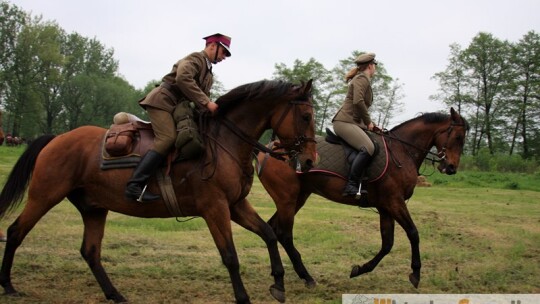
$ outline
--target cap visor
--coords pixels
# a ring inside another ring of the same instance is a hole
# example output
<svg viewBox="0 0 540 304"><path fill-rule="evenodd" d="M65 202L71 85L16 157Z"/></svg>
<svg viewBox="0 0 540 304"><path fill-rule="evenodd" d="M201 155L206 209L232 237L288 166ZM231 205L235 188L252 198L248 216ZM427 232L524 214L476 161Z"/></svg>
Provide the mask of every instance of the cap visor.
<svg viewBox="0 0 540 304"><path fill-rule="evenodd" d="M224 44L221 42L219 42L222 47L226 50L226 56L229 57L231 56L231 51L230 53L229 47L228 47Z"/></svg>

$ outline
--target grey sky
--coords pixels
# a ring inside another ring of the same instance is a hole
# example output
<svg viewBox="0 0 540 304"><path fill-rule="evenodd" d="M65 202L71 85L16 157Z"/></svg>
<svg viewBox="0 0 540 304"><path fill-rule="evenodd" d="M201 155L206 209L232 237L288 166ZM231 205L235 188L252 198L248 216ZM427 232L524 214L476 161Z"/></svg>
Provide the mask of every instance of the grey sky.
<svg viewBox="0 0 540 304"><path fill-rule="evenodd" d="M347 58L355 50L376 52L378 60L383 62L389 74L403 84L405 112L393 121L391 126L413 117L419 112L445 110L445 105L430 101L428 97L436 92L438 84L430 77L446 68L450 44L457 43L466 48L479 32L487 32L502 40L517 42L530 30L540 32L540 0L503 1L499 0L456 0L448 1L426 0L392 1L332 0L279 0L273 1L243 0L218 1L140 0L96 0L88 1L66 0L9 0L32 15L43 15L45 20L54 20L65 30L96 38L115 52L115 57L120 63L119 72L135 87L142 88L151 80L160 78L169 71L173 63L190 52L202 50L204 43L201 37L218 32L232 36L232 57L214 67L214 72L227 89L258 80L271 78L276 63L284 63L290 67L296 58L305 61L312 57L331 69L342 59Z"/></svg>

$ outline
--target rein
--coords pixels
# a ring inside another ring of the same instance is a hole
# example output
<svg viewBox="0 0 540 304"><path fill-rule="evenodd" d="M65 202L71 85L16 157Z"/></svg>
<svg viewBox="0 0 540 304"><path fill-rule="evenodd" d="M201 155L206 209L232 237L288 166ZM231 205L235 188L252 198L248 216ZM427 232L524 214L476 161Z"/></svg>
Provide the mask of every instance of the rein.
<svg viewBox="0 0 540 304"><path fill-rule="evenodd" d="M295 136L291 141L280 145L278 148L283 148L286 152L278 152L273 149L269 148L247 135L232 122L224 117L222 121L227 128L245 142L252 146L256 150L266 153L275 158L283 161L287 159L283 156L287 156L290 159L295 159L297 155L302 153L304 144L309 141L316 142L314 138L305 136L305 129L301 131L304 134ZM292 108L296 105L303 105L312 106L309 102L299 101L290 101L286 109L279 118L277 125L273 129L271 137L273 141L276 137L276 130L278 130L285 118ZM299 130L298 124L294 123L295 134L301 134ZM296 116L297 107L294 107ZM289 139L280 139L286 141Z"/></svg>
<svg viewBox="0 0 540 304"><path fill-rule="evenodd" d="M438 162L442 162L446 157L446 147L450 138L450 135L453 130L454 126L466 126L462 123L455 123L452 121L446 130L442 131L436 133L434 137L436 137L440 134L445 132L447 133L447 137L446 141L442 147L437 153L431 152L431 149L427 150L418 146L408 142L392 134L392 132L387 130L381 130L380 134L385 137L391 139L398 141L404 145L406 145L416 149L426 154L426 155L430 155L435 158L425 158L433 163ZM409 150L405 148L409 157L414 160L414 158L409 151Z"/></svg>

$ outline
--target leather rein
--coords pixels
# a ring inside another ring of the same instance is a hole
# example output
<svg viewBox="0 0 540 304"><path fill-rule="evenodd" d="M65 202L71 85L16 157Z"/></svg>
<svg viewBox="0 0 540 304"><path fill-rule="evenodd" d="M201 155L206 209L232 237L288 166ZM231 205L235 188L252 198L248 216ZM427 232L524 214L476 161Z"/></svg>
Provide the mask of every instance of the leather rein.
<svg viewBox="0 0 540 304"><path fill-rule="evenodd" d="M274 149L265 146L255 139L252 138L247 135L228 119L224 118L222 121L227 128L245 142L252 146L256 150L266 153L275 158L281 160L286 160L285 155L290 159L296 159L298 155L302 153L304 144L309 141L316 142L315 138L306 136L305 134L307 127L301 130L296 119L294 125L296 137L290 139L280 138L282 142L277 148L283 148L285 152L279 152ZM289 102L288 106L281 115L276 126L273 128L271 137L273 142L277 135L276 130L278 130L288 113L294 108L295 114L294 112L295 118L298 113L298 109L297 105L313 106L310 102L304 101L293 101L295 100Z"/></svg>
<svg viewBox="0 0 540 304"><path fill-rule="evenodd" d="M452 132L455 126L462 127L467 126L463 123L456 123L452 121L446 130L435 133L435 138L441 134L445 132L447 133L446 141L439 152L438 150L437 153L431 152L431 149L427 150L423 148L419 147L400 138L392 134L392 132L387 130L381 130L380 134L385 137L391 139L398 141L403 145L406 145L429 155L433 156L433 158L426 158L434 163L437 162L441 162L445 160L446 156L446 148ZM410 151L406 147L405 150L410 158L414 159ZM397 167L401 167L401 165L396 163ZM392 154L392 159L396 162L394 157Z"/></svg>

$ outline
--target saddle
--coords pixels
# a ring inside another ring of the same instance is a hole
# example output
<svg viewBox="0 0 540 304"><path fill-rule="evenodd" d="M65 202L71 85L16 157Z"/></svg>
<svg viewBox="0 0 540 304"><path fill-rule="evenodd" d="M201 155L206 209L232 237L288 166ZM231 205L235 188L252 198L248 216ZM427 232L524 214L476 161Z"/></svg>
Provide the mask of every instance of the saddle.
<svg viewBox="0 0 540 304"><path fill-rule="evenodd" d="M104 170L116 168L128 168L137 166L141 157L152 147L154 136L151 123L143 120L132 114L124 112L120 112L115 115L113 119L113 123L105 134L102 150L102 157L103 161L100 167Z"/></svg>
<svg viewBox="0 0 540 304"><path fill-rule="evenodd" d="M106 133L103 140L101 169L106 170L111 169L136 167L143 155L149 151L153 144L154 136L151 123L143 120L132 114L121 112L114 116L113 123ZM169 175L171 163L175 160L183 160L184 158L179 157L179 152L175 149L167 158L167 164L156 173L158 184L165 204L172 216L184 216L180 205L177 200L170 175Z"/></svg>
<svg viewBox="0 0 540 304"><path fill-rule="evenodd" d="M326 129L326 135L325 140L329 143L339 145L341 145L343 148L349 168L357 155L358 151L344 140L327 127ZM378 141L374 140L374 138L368 134L368 135L374 144L375 149L374 150L373 156L377 155L379 151L379 146Z"/></svg>
<svg viewBox="0 0 540 304"><path fill-rule="evenodd" d="M350 169L351 164L358 152L344 140L327 128L325 137L320 136L316 136L317 145L317 149L320 159L319 163L309 172L321 172L336 175L346 180ZM371 162L366 169L366 176L369 181L375 181L383 176L388 165L387 148L384 137L368 131L368 135L374 143L375 147L375 151Z"/></svg>

